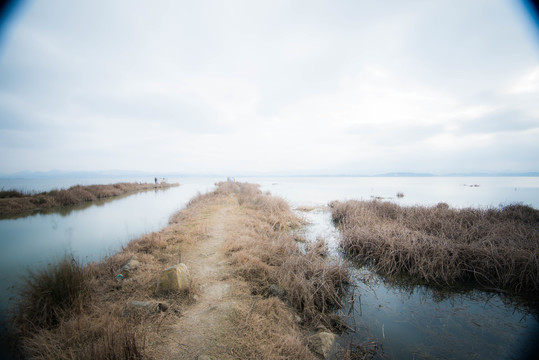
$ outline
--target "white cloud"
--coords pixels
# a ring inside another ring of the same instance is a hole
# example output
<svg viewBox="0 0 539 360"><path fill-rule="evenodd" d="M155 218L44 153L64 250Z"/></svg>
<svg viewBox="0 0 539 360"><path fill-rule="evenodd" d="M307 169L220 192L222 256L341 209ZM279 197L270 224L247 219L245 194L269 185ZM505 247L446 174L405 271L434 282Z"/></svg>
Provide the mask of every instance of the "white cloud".
<svg viewBox="0 0 539 360"><path fill-rule="evenodd" d="M508 94L520 94L533 93L539 96L539 66L535 67L527 71L522 75L511 85L507 91Z"/></svg>
<svg viewBox="0 0 539 360"><path fill-rule="evenodd" d="M358 1L266 2L173 1L156 4L134 1L76 3L62 2L26 4L17 23L10 29L0 54L0 136L5 156L0 164L0 172L58 169L128 169L198 172L329 172L368 173L390 171L456 171L472 157L479 166L492 169L502 162L524 171L537 169L538 162L514 151L499 152L512 146L526 152L539 150L529 134L537 130L539 71L530 40L523 36L518 11L503 1L491 3L483 18L485 4L448 1L430 5L421 1L391 4ZM486 156L489 152L499 154L499 161ZM46 135L48 140L31 141Z"/></svg>

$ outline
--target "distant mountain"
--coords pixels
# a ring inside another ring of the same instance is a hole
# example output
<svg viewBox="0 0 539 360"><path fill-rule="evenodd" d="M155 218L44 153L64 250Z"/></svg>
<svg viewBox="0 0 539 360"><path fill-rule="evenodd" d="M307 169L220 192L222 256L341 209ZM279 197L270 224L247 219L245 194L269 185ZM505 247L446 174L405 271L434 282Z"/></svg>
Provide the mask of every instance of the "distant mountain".
<svg viewBox="0 0 539 360"><path fill-rule="evenodd" d="M373 176L378 177L432 177L437 176L437 175L429 173L424 173L404 172L389 172L391 173L387 173L375 175Z"/></svg>
<svg viewBox="0 0 539 360"><path fill-rule="evenodd" d="M478 172L474 173L452 173L441 176L456 177L539 177L539 172L510 172L488 173L481 173Z"/></svg>

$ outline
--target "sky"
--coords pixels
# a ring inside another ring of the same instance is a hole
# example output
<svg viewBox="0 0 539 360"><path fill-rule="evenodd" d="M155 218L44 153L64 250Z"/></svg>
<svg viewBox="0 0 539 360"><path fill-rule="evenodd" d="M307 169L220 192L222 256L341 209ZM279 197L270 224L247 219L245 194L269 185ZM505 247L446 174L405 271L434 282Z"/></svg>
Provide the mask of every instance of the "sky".
<svg viewBox="0 0 539 360"><path fill-rule="evenodd" d="M370 174L390 172L466 173L471 172L539 172L539 30L521 1L513 0L365 1L361 0L179 1L92 0L88 1L22 1L0 27L0 173L58 170L67 171L126 170L204 174Z"/></svg>

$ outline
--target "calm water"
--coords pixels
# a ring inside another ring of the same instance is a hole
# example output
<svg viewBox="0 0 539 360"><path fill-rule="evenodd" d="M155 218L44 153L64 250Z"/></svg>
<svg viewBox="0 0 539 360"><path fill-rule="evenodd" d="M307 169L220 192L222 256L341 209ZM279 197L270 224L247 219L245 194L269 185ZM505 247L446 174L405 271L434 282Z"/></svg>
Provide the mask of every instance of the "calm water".
<svg viewBox="0 0 539 360"><path fill-rule="evenodd" d="M356 332L340 338L340 344L345 347L351 342L362 344L374 342L380 347L379 355L384 358L414 359L521 359L539 340L539 322L538 309L531 310L513 303L497 294L478 291L444 294L419 286L405 288L391 285L365 268L353 268L353 274L357 288L345 312L351 311L348 323ZM310 222L305 234L308 240L313 241L319 236L325 237L333 257L341 257L338 247L339 233L332 224L330 212L324 205L333 200L384 198L402 205L434 205L440 202L445 202L454 207L495 207L517 202L539 209L539 178L318 178L309 182L305 179L260 180L263 189L285 198L294 206L309 205L317 207L313 212L297 212ZM397 198L397 192L405 193L403 198Z"/></svg>
<svg viewBox="0 0 539 360"><path fill-rule="evenodd" d="M496 206L513 203L523 203L539 209L539 177L404 177L400 178L386 177L335 178L329 177L320 178L249 178L248 180L262 185L262 189L283 197L293 204L308 205L324 205L333 200L361 199L368 200L374 197L380 197L391 200L403 205L434 205L440 202L444 202L454 207L483 207ZM396 198L397 191L403 193L404 197Z"/></svg>
<svg viewBox="0 0 539 360"><path fill-rule="evenodd" d="M406 358L518 358L519 350L538 334L538 319L524 309L504 303L504 299L496 295L479 293L456 294L443 298L425 288L402 289L390 286L363 269L355 269L358 288L350 322L359 332L340 339L345 343L351 339L364 343L375 339L383 348L383 354L389 357ZM118 249L130 240L143 234L161 229L168 223L168 218L198 192L205 192L212 189L215 182L224 179L206 178L168 179L182 186L165 190L140 193L120 198L67 209L60 212L37 214L22 218L0 220L0 262L1 310L5 309L13 295L12 288L28 269L43 266L69 251L85 261L95 260ZM283 197L294 206L307 205L320 207L315 210L304 214L311 222L306 234L311 240L322 234L331 245L333 256L339 256L337 245L339 235L331 223L329 213L323 206L333 200L384 198L405 205L432 205L443 201L454 207L489 207L518 202L539 208L539 178L530 177L438 178L249 178L237 179L261 184L261 189ZM68 187L75 184L112 183L122 181L152 181L145 179L48 179L44 180L0 180L0 187L42 191ZM404 197L396 198L397 191L403 193Z"/></svg>

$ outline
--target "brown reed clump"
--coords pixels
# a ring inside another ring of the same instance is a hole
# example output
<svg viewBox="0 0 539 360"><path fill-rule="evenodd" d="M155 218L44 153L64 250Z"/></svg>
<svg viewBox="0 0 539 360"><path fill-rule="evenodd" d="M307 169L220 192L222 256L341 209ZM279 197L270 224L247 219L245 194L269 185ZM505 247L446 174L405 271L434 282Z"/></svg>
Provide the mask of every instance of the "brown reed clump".
<svg viewBox="0 0 539 360"><path fill-rule="evenodd" d="M341 247L362 262L372 264L376 270L389 275L406 275L427 283L441 285L454 285L459 282L473 282L482 287L519 293L536 293L539 289L539 211L525 205L512 205L499 209L453 209L443 203L431 207L415 206L405 208L389 202L352 200L344 202L335 202L331 204L333 218L342 233Z"/></svg>
<svg viewBox="0 0 539 360"><path fill-rule="evenodd" d="M86 186L76 185L66 189L52 191L33 194L20 192L13 190L4 190L0 191L0 217L16 215L29 212L57 207L70 206L99 199L119 196L127 193L155 189L164 189L173 186L178 186L178 184L129 183L117 183L109 185L92 185Z"/></svg>
<svg viewBox="0 0 539 360"><path fill-rule="evenodd" d="M34 272L30 272L26 280L26 286L23 287L20 298L17 321L22 326L27 326L41 328L51 328L57 325L64 317L80 311L83 297L87 294L88 289L87 280L82 265L72 257L66 257L57 263L39 271Z"/></svg>

